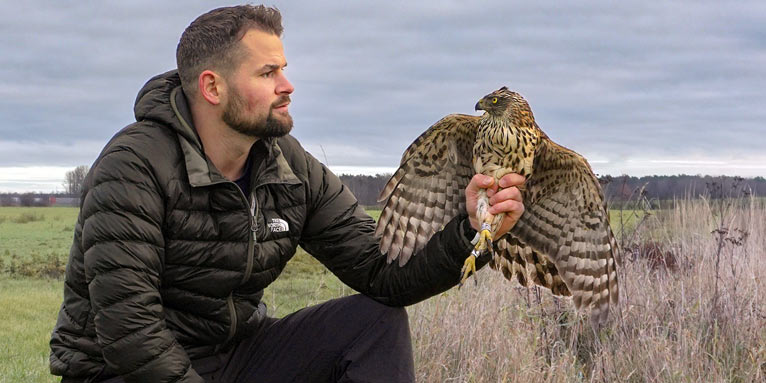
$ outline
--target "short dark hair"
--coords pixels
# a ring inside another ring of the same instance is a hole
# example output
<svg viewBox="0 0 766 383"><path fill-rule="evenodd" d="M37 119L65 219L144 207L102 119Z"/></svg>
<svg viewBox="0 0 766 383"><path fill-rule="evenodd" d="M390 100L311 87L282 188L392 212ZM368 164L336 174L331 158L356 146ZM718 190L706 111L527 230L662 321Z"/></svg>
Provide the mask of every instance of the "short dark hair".
<svg viewBox="0 0 766 383"><path fill-rule="evenodd" d="M197 82L200 73L208 69L216 70L229 74L238 64L242 54L237 44L249 29L255 29L281 37L283 30L281 22L281 15L278 9L261 5L241 5L237 6L217 8L198 17L184 31L179 41L176 53L177 65L183 88L189 94L196 94Z"/></svg>

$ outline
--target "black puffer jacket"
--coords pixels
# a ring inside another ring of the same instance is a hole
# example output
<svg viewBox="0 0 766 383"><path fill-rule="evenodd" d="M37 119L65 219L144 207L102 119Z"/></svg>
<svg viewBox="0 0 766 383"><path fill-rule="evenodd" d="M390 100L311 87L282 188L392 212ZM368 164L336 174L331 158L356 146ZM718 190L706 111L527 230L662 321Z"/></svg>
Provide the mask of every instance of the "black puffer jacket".
<svg viewBox="0 0 766 383"><path fill-rule="evenodd" d="M245 196L235 183L226 180L206 158L191 122L190 113L175 70L151 79L139 93L135 108L137 122L120 131L105 147L87 177L66 274L64 299L52 337L50 366L53 374L77 377L123 375L130 382L194 382L202 380L190 367L190 359L213 354L249 334L265 316L265 306L260 302L264 288L276 279L299 244L324 264L347 285L387 305L410 305L456 285L462 261L470 249L464 216L454 220L403 268L385 261L373 236L375 223L360 207L338 178L303 149L293 137L258 141L253 147L254 163L250 196Z"/></svg>

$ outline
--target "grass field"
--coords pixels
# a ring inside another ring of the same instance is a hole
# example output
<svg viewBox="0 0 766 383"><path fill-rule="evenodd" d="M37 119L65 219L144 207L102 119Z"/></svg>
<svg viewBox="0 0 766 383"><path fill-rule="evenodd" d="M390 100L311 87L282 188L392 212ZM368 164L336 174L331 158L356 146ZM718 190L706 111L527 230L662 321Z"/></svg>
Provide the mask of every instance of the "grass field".
<svg viewBox="0 0 766 383"><path fill-rule="evenodd" d="M621 269L621 302L613 321L597 335L575 311L570 300L552 297L547 291L522 288L487 268L478 273L478 283L450 291L408 308L414 343L418 381L429 382L764 382L766 377L766 209L760 204L689 200L665 211L623 211L622 226L616 211L609 212L617 236L628 239ZM0 382L57 382L47 373L48 341L61 300L62 281L47 277L66 259L77 209L55 208L0 208ZM271 315L282 316L305 306L353 293L305 252L299 251L280 277L263 295Z"/></svg>
<svg viewBox="0 0 766 383"><path fill-rule="evenodd" d="M0 270L11 270L11 274L20 276L39 277L45 276L56 277L63 273L72 240L78 209L62 207L0 207Z"/></svg>
<svg viewBox="0 0 766 383"><path fill-rule="evenodd" d="M0 207L0 234L2 241L0 249L5 257L15 254L27 259L34 254L44 255L53 253L60 254L67 253L72 240L74 226L78 212L78 208L58 207Z"/></svg>
<svg viewBox="0 0 766 383"><path fill-rule="evenodd" d="M11 278L0 276L0 382L57 382L48 372L49 349L48 344L62 298L63 289L61 281L53 279Z"/></svg>

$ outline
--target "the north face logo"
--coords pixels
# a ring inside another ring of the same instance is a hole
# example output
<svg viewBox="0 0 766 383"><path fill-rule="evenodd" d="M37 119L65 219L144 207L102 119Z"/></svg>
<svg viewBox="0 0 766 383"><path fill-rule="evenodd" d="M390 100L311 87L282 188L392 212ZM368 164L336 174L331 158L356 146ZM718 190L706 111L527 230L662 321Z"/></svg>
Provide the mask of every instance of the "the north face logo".
<svg viewBox="0 0 766 383"><path fill-rule="evenodd" d="M288 224L285 220L277 218L273 218L267 225L271 232L274 233L286 232L289 231L289 226Z"/></svg>

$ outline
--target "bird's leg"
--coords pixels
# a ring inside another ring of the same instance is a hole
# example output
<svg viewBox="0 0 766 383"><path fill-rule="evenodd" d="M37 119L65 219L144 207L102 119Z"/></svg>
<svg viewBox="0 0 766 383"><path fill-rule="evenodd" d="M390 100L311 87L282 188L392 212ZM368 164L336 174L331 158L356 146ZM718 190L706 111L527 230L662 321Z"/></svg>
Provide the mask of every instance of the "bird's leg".
<svg viewBox="0 0 766 383"><path fill-rule="evenodd" d="M459 285L462 286L469 276L476 273L476 260L483 252L488 250L491 254L492 250L493 252L491 223L493 222L494 216L489 213L489 199L485 189L480 189L479 192L477 207L477 218L481 224L481 228L474 240L475 246L471 253L465 260L461 273L462 277Z"/></svg>

